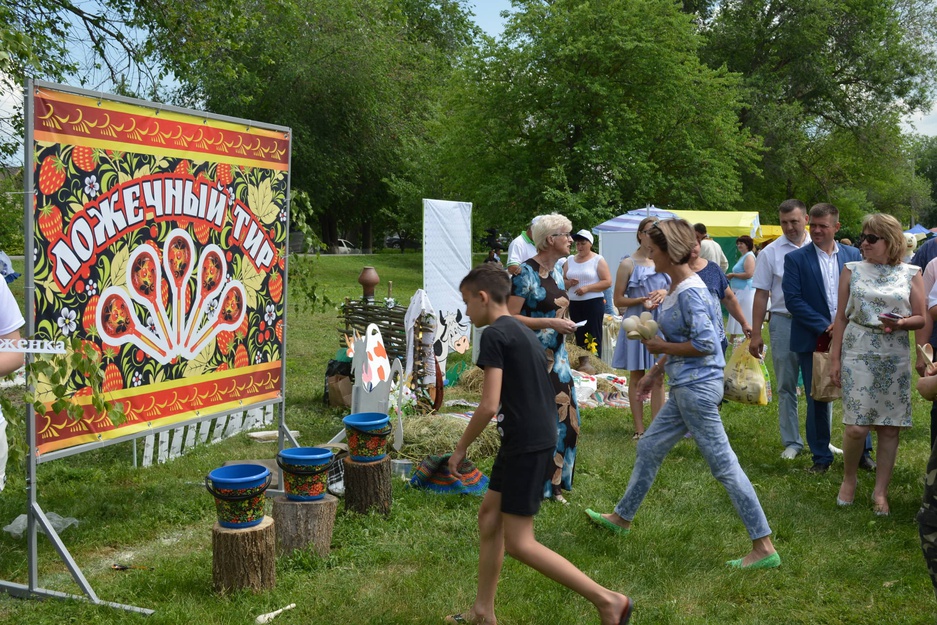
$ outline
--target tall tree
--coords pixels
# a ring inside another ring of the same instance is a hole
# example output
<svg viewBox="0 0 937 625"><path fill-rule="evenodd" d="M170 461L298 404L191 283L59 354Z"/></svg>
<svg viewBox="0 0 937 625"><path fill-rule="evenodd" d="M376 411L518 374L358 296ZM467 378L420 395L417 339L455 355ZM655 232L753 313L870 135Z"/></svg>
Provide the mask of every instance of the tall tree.
<svg viewBox="0 0 937 625"><path fill-rule="evenodd" d="M200 0L201 11L193 11L190 2L182 5L145 0L154 37L166 42L165 58L182 83L181 102L203 105L211 111L290 126L293 130L292 184L306 191L325 240L332 243L343 231L361 228L366 246L373 221L381 219L381 209L393 201L386 179L401 169L401 146L422 129L434 82L444 79L455 51L471 39L471 27L460 0L309 0L301 3L276 0Z"/></svg>
<svg viewBox="0 0 937 625"><path fill-rule="evenodd" d="M466 63L448 97L442 147L442 179L453 194L477 201L476 220L491 225L504 222L505 212L514 216L512 225L518 226L532 215L557 209L579 223L588 223L649 203L677 208L722 208L739 200L739 167L754 165L759 143L738 127L738 78L723 69L709 69L698 60L696 27L692 18L668 0L614 0L588 4L575 0L517 0L500 42L490 42Z"/></svg>
<svg viewBox="0 0 937 625"><path fill-rule="evenodd" d="M153 48L135 27L134 2L126 0L0 0L0 94L15 92L27 77L63 82L67 81L95 89L105 87L118 93L154 97L157 93L160 79L159 64L152 61ZM21 151L22 129L22 110L0 116L0 160Z"/></svg>
<svg viewBox="0 0 937 625"><path fill-rule="evenodd" d="M779 200L809 192L816 180L814 164L829 156L830 139L847 131L854 135L849 147L875 162L877 154L893 150L894 131L882 132L883 127L914 111L928 110L933 97L937 67L933 45L937 30L937 11L932 0L737 0L724 3L705 28L704 59L713 67L725 67L743 76L748 106L741 111L740 122L754 134L763 138L767 152L760 168L749 172L745 179L745 204L775 207ZM834 139L833 144L846 145Z"/></svg>

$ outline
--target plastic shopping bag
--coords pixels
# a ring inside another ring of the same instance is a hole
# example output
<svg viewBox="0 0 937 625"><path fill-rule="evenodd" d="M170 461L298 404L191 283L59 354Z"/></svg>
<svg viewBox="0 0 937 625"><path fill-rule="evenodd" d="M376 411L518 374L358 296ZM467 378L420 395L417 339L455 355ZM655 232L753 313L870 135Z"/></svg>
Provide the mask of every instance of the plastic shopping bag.
<svg viewBox="0 0 937 625"><path fill-rule="evenodd" d="M763 363L749 353L749 347L750 341L747 339L735 348L726 366L724 374L724 399L748 405L767 405L769 402L767 380L763 367Z"/></svg>

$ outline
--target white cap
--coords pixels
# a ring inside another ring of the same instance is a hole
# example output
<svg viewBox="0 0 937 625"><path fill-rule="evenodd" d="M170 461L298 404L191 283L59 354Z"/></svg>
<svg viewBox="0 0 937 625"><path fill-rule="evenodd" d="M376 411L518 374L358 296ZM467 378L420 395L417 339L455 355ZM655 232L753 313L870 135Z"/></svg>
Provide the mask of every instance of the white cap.
<svg viewBox="0 0 937 625"><path fill-rule="evenodd" d="M586 229L582 229L573 235L573 240L589 240L590 244L594 244L594 238L591 232Z"/></svg>

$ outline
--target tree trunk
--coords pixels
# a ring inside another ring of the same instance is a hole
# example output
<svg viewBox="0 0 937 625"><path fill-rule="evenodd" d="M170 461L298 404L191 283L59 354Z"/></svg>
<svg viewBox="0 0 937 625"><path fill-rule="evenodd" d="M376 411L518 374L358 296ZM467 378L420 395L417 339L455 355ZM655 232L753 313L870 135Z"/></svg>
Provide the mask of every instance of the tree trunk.
<svg viewBox="0 0 937 625"><path fill-rule="evenodd" d="M231 529L222 527L216 522L212 531L212 544L213 554L212 571L213 585L216 592L222 593L246 588L256 592L275 588L276 579L275 558L275 538L276 532L273 517L268 515L256 526L244 529Z"/></svg>
<svg viewBox="0 0 937 625"><path fill-rule="evenodd" d="M385 456L381 461L366 463L355 462L347 456L344 460L345 509L364 514L373 508L385 515L390 513L392 497L392 487L391 464L389 456Z"/></svg>
<svg viewBox="0 0 937 625"><path fill-rule="evenodd" d="M326 558L329 554L337 509L337 498L327 493L322 499L313 501L301 501L291 500L284 496L276 496L273 501L273 515L277 522L276 542L278 555L288 555L297 549L304 550L311 548L319 557Z"/></svg>

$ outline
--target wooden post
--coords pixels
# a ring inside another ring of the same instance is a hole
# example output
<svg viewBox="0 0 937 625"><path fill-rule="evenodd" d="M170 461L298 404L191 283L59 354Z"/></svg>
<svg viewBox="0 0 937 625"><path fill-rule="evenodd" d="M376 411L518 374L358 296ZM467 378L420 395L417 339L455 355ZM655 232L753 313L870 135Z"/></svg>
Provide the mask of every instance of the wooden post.
<svg viewBox="0 0 937 625"><path fill-rule="evenodd" d="M364 514L373 508L385 515L390 513L392 497L392 479L390 458L386 455L381 461L366 463L355 462L348 456L344 460L345 509Z"/></svg>
<svg viewBox="0 0 937 625"><path fill-rule="evenodd" d="M297 549L304 550L310 548L320 557L327 558L329 554L336 515L338 499L330 494L326 494L322 499L313 501L301 501L291 500L284 496L278 496L273 499L273 515L277 520L276 542L278 555L287 555Z"/></svg>
<svg viewBox="0 0 937 625"><path fill-rule="evenodd" d="M250 589L256 592L274 588L276 582L275 559L275 538L276 532L273 517L266 515L259 525L244 529L234 529L224 528L216 521L212 531L212 547L213 551L212 570L213 585L216 592L224 592L242 589Z"/></svg>

